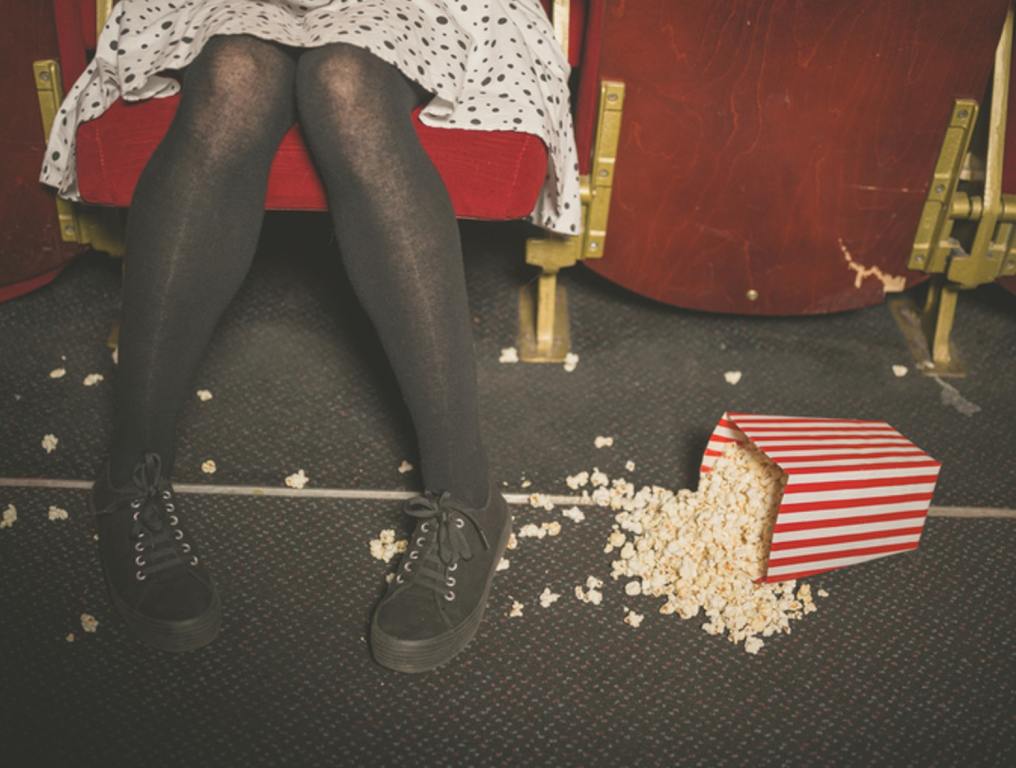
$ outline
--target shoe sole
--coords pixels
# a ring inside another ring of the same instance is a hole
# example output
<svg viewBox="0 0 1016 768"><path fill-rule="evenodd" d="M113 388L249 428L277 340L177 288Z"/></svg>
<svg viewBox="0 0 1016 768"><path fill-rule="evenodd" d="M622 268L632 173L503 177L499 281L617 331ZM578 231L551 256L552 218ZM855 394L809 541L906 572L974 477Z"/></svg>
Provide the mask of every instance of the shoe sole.
<svg viewBox="0 0 1016 768"><path fill-rule="evenodd" d="M503 530L491 565L492 571L476 608L460 625L441 635L423 640L406 640L388 634L381 630L377 622L377 613L376 609L371 621L370 638L371 651L376 661L386 667L399 672L417 673L431 670L445 663L462 651L477 632L485 613L488 596L499 564L505 550L512 531L512 514L509 506L507 518L508 523Z"/></svg>
<svg viewBox="0 0 1016 768"><path fill-rule="evenodd" d="M135 611L119 597L113 586L105 564L100 556L100 563L109 596L115 608L135 637L151 647L161 650L175 652L182 652L199 648L209 644L216 638L221 628L222 616L220 596L216 584L212 584L212 601L204 614L184 621L170 622L153 619ZM88 502L89 510L94 516L95 510L92 495L89 493Z"/></svg>

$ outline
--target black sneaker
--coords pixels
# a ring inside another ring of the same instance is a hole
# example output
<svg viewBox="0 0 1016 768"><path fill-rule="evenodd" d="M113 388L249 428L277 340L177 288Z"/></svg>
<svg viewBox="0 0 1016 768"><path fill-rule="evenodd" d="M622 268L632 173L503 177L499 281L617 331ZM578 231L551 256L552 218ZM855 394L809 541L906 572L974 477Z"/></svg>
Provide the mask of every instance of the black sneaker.
<svg viewBox="0 0 1016 768"><path fill-rule="evenodd" d="M207 645L217 636L221 623L221 603L216 586L194 547L182 530L171 481L161 475L161 459L157 453L147 452L135 465L131 486L113 488L109 473L109 458L104 462L100 476L93 485L88 501L89 514L95 516L101 565L113 604L135 636L155 648L170 651L184 651Z"/></svg>
<svg viewBox="0 0 1016 768"><path fill-rule="evenodd" d="M420 520L385 595L376 606L371 620L370 645L375 660L384 666L401 672L423 672L445 663L462 650L475 634L483 617L491 584L511 533L511 515L506 501L492 483L486 504L481 508L470 508L454 500L448 490L438 494L428 491L407 501L403 511Z"/></svg>

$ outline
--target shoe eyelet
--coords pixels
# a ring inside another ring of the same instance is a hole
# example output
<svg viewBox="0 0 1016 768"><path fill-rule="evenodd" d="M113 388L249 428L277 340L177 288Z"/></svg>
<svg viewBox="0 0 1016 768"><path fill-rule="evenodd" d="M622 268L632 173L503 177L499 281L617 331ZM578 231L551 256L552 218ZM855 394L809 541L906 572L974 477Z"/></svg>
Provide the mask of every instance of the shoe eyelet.
<svg viewBox="0 0 1016 768"><path fill-rule="evenodd" d="M423 537L418 537L416 541L417 546L424 546L427 540Z"/></svg>
<svg viewBox="0 0 1016 768"><path fill-rule="evenodd" d="M446 580L446 586L452 587L456 584L456 580L455 577L449 576Z"/></svg>
<svg viewBox="0 0 1016 768"><path fill-rule="evenodd" d="M411 571L412 569L411 567L412 563L408 561L404 564L404 569L407 571Z"/></svg>
<svg viewBox="0 0 1016 768"><path fill-rule="evenodd" d="M144 547L143 542L139 541L135 543L134 547L135 551L139 552L143 552L144 551Z"/></svg>
<svg viewBox="0 0 1016 768"><path fill-rule="evenodd" d="M138 555L135 559L136 566L137 565L142 567L147 564L146 563L146 562L141 555Z"/></svg>
<svg viewBox="0 0 1016 768"><path fill-rule="evenodd" d="M170 515L169 517L170 525L175 526L177 526L179 522L178 517L174 515ZM167 506L167 510L168 512L168 508Z"/></svg>
<svg viewBox="0 0 1016 768"><path fill-rule="evenodd" d="M138 511L132 514L132 520L136 521L140 518L139 517L140 512Z"/></svg>
<svg viewBox="0 0 1016 768"><path fill-rule="evenodd" d="M199 561L197 555L193 556L190 562L190 565L195 566L197 565Z"/></svg>
<svg viewBox="0 0 1016 768"><path fill-rule="evenodd" d="M450 590L444 594L444 598L449 601L451 601L455 599L455 592Z"/></svg>
<svg viewBox="0 0 1016 768"><path fill-rule="evenodd" d="M175 531L174 535L177 540L181 540L183 538L183 534L182 530L178 529L175 529Z"/></svg>
<svg viewBox="0 0 1016 768"><path fill-rule="evenodd" d="M141 581L145 580L146 577L144 573L140 570L139 569L136 573L136 580Z"/></svg>
<svg viewBox="0 0 1016 768"><path fill-rule="evenodd" d="M419 555L419 551L415 550L414 550L409 553L410 560L414 560L418 559Z"/></svg>
<svg viewBox="0 0 1016 768"><path fill-rule="evenodd" d="M458 562L457 562L452 565L448 566L448 571L450 572L455 571L458 567Z"/></svg>
<svg viewBox="0 0 1016 768"><path fill-rule="evenodd" d="M455 518L455 526L461 529L465 524L464 519L460 517L461 518Z"/></svg>
<svg viewBox="0 0 1016 768"><path fill-rule="evenodd" d="M404 581L403 574L398 574L395 580L399 583L404 583Z"/></svg>
<svg viewBox="0 0 1016 768"><path fill-rule="evenodd" d="M185 542L181 544L181 548L184 553L189 553L191 550L191 546L187 543Z"/></svg>
<svg viewBox="0 0 1016 768"><path fill-rule="evenodd" d="M421 526L421 532L426 532L430 530L429 525L430 525L429 521L424 523Z"/></svg>
<svg viewBox="0 0 1016 768"><path fill-rule="evenodd" d="M165 505L165 508L167 512L172 512L175 510L175 506L173 503L169 503Z"/></svg>
<svg viewBox="0 0 1016 768"><path fill-rule="evenodd" d="M169 499L171 498L171 494L169 490L167 489L162 492L162 497L165 499Z"/></svg>
<svg viewBox="0 0 1016 768"><path fill-rule="evenodd" d="M130 504L131 508L132 508L136 509L140 507L140 500L138 499L133 499Z"/></svg>

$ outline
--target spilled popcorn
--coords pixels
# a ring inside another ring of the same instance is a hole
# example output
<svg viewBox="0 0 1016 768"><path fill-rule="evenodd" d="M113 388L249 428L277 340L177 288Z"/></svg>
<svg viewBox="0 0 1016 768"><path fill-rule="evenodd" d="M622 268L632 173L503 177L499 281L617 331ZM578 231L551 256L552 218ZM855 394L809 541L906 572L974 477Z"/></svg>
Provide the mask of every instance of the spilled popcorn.
<svg viewBox="0 0 1016 768"><path fill-rule="evenodd" d="M548 607L560 598L560 594L553 593L548 586L543 591L540 595L540 601L541 607Z"/></svg>
<svg viewBox="0 0 1016 768"><path fill-rule="evenodd" d="M727 383L731 385L735 385L741 380L742 376L742 371L728 371L724 373L724 378Z"/></svg>
<svg viewBox="0 0 1016 768"><path fill-rule="evenodd" d="M67 520L69 517L68 512L64 509L51 505L48 509L48 519L52 521L61 520Z"/></svg>
<svg viewBox="0 0 1016 768"><path fill-rule="evenodd" d="M8 504L8 505L3 512L2 519L0 522L0 529L5 528L11 528L17 519L17 512L14 504Z"/></svg>
<svg viewBox="0 0 1016 768"><path fill-rule="evenodd" d="M47 453L51 453L56 447L58 443L58 438L52 434L46 434L43 438L41 442L42 447L46 450Z"/></svg>
<svg viewBox="0 0 1016 768"><path fill-rule="evenodd" d="M398 468L399 473L404 474L412 470L413 466L410 462L404 459L400 464Z"/></svg>
<svg viewBox="0 0 1016 768"><path fill-rule="evenodd" d="M574 589L574 594L579 600L597 605L601 604L602 598L602 593L600 589L603 585L603 581L591 575L587 578L585 591L581 585L576 585Z"/></svg>
<svg viewBox="0 0 1016 768"><path fill-rule="evenodd" d="M70 632L64 639L68 642L74 642L75 638L74 632Z"/></svg>
<svg viewBox="0 0 1016 768"><path fill-rule="evenodd" d="M207 389L201 389L196 391L196 394L199 399L204 402L209 400L213 398L213 395L211 391Z"/></svg>
<svg viewBox="0 0 1016 768"><path fill-rule="evenodd" d="M408 539L403 539L395 540L395 529L384 529L379 534L378 538L369 541L370 553L376 559L380 559L387 563L397 553L405 552L408 546Z"/></svg>
<svg viewBox="0 0 1016 768"><path fill-rule="evenodd" d="M768 540L786 481L784 473L753 445L731 443L709 473L703 474L698 491L680 490L676 495L661 486L645 487L633 495L630 486L612 496L609 506L623 508L615 517L616 523L604 551L619 549L620 558L612 562L612 578L634 577L639 581L627 583L626 594L636 582L643 595L667 598L659 612L691 620L703 612L707 620L701 628L712 636L726 634L731 643L744 643L744 651L754 654L763 647L762 637L791 631L790 622L816 610L809 583L798 586L795 580L773 583L755 583L764 573Z"/></svg>
<svg viewBox="0 0 1016 768"><path fill-rule="evenodd" d="M62 367L54 369L50 372L49 376L52 378L62 378L66 373L66 369Z"/></svg>
<svg viewBox="0 0 1016 768"><path fill-rule="evenodd" d="M208 459L203 462L201 466L202 471L207 474L212 474L216 472L217 468L215 461L211 459Z"/></svg>
<svg viewBox="0 0 1016 768"><path fill-rule="evenodd" d="M305 474L303 469L301 468L298 472L290 475L285 478L285 484L290 487L301 489L305 486L309 479Z"/></svg>
<svg viewBox="0 0 1016 768"><path fill-rule="evenodd" d="M572 520L577 523L584 521L585 517L584 513L577 506L573 506L568 509L562 511L562 515Z"/></svg>
<svg viewBox="0 0 1016 768"><path fill-rule="evenodd" d="M597 436L594 440L595 447L598 448L604 447L608 447L613 445L613 437L601 436Z"/></svg>
<svg viewBox="0 0 1016 768"><path fill-rule="evenodd" d="M518 544L516 535L514 531L510 533L509 539L506 545L506 549L512 550L516 549Z"/></svg>
<svg viewBox="0 0 1016 768"><path fill-rule="evenodd" d="M512 606L509 613L509 617L521 617L523 613L524 604L518 601L513 599Z"/></svg>
<svg viewBox="0 0 1016 768"><path fill-rule="evenodd" d="M553 503L545 494L539 493L534 493L529 496L529 503L531 507L541 507L549 511L553 509L555 505Z"/></svg>
<svg viewBox="0 0 1016 768"><path fill-rule="evenodd" d="M899 378L907 375L908 371L907 366L895 364L892 366L892 370L895 376Z"/></svg>
<svg viewBox="0 0 1016 768"><path fill-rule="evenodd" d="M567 353L563 365L565 371L568 372L574 371L577 366L579 358L578 354L574 353Z"/></svg>
<svg viewBox="0 0 1016 768"><path fill-rule="evenodd" d="M635 469L635 464L632 460L628 460L625 465L626 470L632 473Z"/></svg>
<svg viewBox="0 0 1016 768"><path fill-rule="evenodd" d="M499 562L496 569L498 571L507 570L510 566L510 561L507 559L502 557Z"/></svg>
<svg viewBox="0 0 1016 768"><path fill-rule="evenodd" d="M627 608L626 609L626 613L624 618L624 622L635 628L639 627L645 616Z"/></svg>
<svg viewBox="0 0 1016 768"><path fill-rule="evenodd" d="M512 347L502 348L500 352L499 362L504 363L517 363L519 360L516 348L513 345Z"/></svg>
<svg viewBox="0 0 1016 768"><path fill-rule="evenodd" d="M99 623L93 615L86 613L82 613L80 617L81 625L85 632L92 633L96 632Z"/></svg>
<svg viewBox="0 0 1016 768"><path fill-rule="evenodd" d="M104 380L104 375L97 373L92 373L87 375L83 380L84 386L93 386L98 383Z"/></svg>

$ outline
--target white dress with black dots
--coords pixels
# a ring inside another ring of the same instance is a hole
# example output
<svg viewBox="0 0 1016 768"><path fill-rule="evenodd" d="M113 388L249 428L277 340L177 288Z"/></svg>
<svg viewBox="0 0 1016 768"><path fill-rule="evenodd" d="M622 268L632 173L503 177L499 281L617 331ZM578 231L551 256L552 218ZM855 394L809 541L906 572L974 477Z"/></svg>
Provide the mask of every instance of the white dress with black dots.
<svg viewBox="0 0 1016 768"><path fill-rule="evenodd" d="M75 141L78 124L98 117L119 98L129 101L171 96L180 90L180 82L159 71L186 67L212 35L244 33L298 47L315 47L339 40L366 48L436 95L421 110L420 121L427 126L491 131L508 130L537 134L548 147L548 171L535 207L524 219L540 227L567 235L581 232L579 176L568 89L569 65L539 0L196 0L120 0L98 36L96 54L65 96L50 133L39 180L56 188L60 197L81 202L76 176Z"/></svg>

